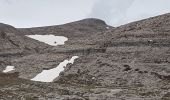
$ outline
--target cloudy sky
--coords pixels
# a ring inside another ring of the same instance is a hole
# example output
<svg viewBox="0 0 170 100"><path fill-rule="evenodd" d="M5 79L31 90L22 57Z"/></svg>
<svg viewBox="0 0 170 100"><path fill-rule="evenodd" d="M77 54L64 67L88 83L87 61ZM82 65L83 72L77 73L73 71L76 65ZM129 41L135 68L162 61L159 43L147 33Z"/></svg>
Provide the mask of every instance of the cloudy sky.
<svg viewBox="0 0 170 100"><path fill-rule="evenodd" d="M42 26L57 25L66 23L92 17L101 19L107 22L107 24L114 26L118 26L124 24L134 21L154 16L170 12L170 0L0 0L0 22L12 25L16 27L33 27Z"/></svg>

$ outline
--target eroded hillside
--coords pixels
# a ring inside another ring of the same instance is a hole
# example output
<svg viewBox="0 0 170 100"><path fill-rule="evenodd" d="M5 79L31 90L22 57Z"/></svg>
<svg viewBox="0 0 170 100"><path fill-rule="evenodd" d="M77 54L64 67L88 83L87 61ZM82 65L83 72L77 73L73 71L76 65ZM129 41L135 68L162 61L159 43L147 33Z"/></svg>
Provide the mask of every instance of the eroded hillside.
<svg viewBox="0 0 170 100"><path fill-rule="evenodd" d="M0 79L2 80L0 83L0 95L2 95L0 98L8 100L12 98L17 99L33 99L68 100L124 100L169 100L170 88L170 70L169 66L170 60L169 54L170 40L169 42L170 34L170 14L163 15L135 22L115 28L108 26L103 21L96 19L87 19L63 25L57 26L40 27L36 28L18 29L13 28L16 32L10 31L11 34L15 34L13 41L21 39L23 45L16 46L6 39L6 32L1 32L2 41L8 41L6 42L1 42L1 45L8 43L13 53L13 47L23 51L25 53L25 44L23 40L27 41L27 37L30 42L26 44L34 44L34 46L38 51L37 45L46 48L37 52L33 52L34 48L26 49L30 52L20 56L7 56L5 61L16 67L16 70L6 74L1 72ZM72 64L67 65L64 71L51 83L34 82L29 80L32 78L38 73L45 69L45 70L53 68L65 59L71 58L73 56L79 56L79 58ZM29 38L24 35L30 35L38 34L42 35L49 34L68 37L68 41L62 46L53 47ZM1 63L1 71L9 64L4 63ZM4 57L0 55L0 59L4 59ZM14 39L18 37L20 39ZM1 49L4 49L2 45ZM41 91L38 94L37 91Z"/></svg>

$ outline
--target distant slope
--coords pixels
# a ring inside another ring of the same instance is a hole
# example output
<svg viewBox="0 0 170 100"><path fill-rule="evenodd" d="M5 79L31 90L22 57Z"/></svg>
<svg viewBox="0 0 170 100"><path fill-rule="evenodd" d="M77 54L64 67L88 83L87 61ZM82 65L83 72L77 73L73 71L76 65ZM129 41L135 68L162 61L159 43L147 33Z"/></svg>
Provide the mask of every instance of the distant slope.
<svg viewBox="0 0 170 100"><path fill-rule="evenodd" d="M33 50L39 47L42 48L44 47L42 46L46 47L47 45L40 43L39 43L36 41L25 36L21 36L20 33L20 31L19 31L15 28L9 25L3 24L1 22L0 27L0 42L1 40L0 45L1 47L0 48L2 52L4 50L5 51L17 49L23 51L25 50L28 51L26 50L31 51L35 51ZM41 46L43 47L40 47Z"/></svg>
<svg viewBox="0 0 170 100"><path fill-rule="evenodd" d="M24 36L20 36L19 34L20 32L15 28L9 25L4 24L0 23L0 66L10 65L10 61L15 58L21 57L27 55L34 53L40 53L44 51L45 49L49 47L49 46L43 43L40 43L34 40ZM0 67L1 71L2 69L2 67Z"/></svg>
<svg viewBox="0 0 170 100"><path fill-rule="evenodd" d="M98 44L98 38L97 38L99 33L102 33L109 30L110 29L114 27L109 26L103 21L99 19L91 18L87 18L89 19L85 19L78 21L69 23L61 25L51 26L40 27L30 28L21 28L17 30L20 30L21 34L22 35L39 34L43 35L48 34L52 34L58 36L64 36L68 38L69 39L64 46L65 49L65 47L69 48L71 47L72 50L72 48L76 49L78 47L82 48L86 47L88 48L92 47L97 44ZM70 46L71 44L72 46Z"/></svg>
<svg viewBox="0 0 170 100"><path fill-rule="evenodd" d="M90 19L86 19L78 21L65 24L61 25L51 26L40 27L30 28L22 28L18 29L22 32L22 34L26 35L33 34L49 34L60 35L68 37L68 38L76 36L87 36L93 34L91 33L95 34L97 32L101 32L107 30L106 26L107 27L108 25L103 21L98 19L88 18Z"/></svg>

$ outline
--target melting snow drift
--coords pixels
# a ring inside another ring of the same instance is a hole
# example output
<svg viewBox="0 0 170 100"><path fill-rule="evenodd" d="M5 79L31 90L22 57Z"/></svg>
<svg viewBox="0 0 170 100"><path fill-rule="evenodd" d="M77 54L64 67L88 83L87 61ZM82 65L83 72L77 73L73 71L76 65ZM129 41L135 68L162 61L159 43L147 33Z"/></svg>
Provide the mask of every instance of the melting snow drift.
<svg viewBox="0 0 170 100"><path fill-rule="evenodd" d="M111 29L108 27L106 27L106 29Z"/></svg>
<svg viewBox="0 0 170 100"><path fill-rule="evenodd" d="M65 41L66 41L69 39L63 36L59 36L49 35L26 35L27 37L37 40L41 42L43 42L49 45L54 46L60 45L64 45Z"/></svg>
<svg viewBox="0 0 170 100"><path fill-rule="evenodd" d="M60 72L64 71L64 67L65 68L67 64L71 63L72 65L74 62L74 60L78 58L78 56L74 56L69 60L65 60L62 62L55 68L48 70L44 70L39 74L32 79L30 80L34 81L47 82L51 82L56 78L59 76Z"/></svg>
<svg viewBox="0 0 170 100"><path fill-rule="evenodd" d="M15 70L14 67L15 66L7 66L5 70L2 71L5 73L7 73L11 71Z"/></svg>

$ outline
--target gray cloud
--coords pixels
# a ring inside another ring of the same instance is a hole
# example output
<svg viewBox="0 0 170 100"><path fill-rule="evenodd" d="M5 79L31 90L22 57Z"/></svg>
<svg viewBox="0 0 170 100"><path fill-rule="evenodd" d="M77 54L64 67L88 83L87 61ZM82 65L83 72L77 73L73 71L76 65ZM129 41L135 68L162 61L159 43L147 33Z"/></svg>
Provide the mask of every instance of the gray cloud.
<svg viewBox="0 0 170 100"><path fill-rule="evenodd" d="M90 17L92 17L101 19L105 20L108 24L115 26L117 26L134 21L150 17L170 12L170 0L97 0L99 1L95 3L91 13L89 16Z"/></svg>
<svg viewBox="0 0 170 100"><path fill-rule="evenodd" d="M109 0L105 1L107 0L99 0L94 6L90 15L89 16L89 17L93 17L102 19L104 20L109 24L119 23L120 20L123 20L122 17L127 15L126 14L126 13L128 9L132 4L135 1L133 0Z"/></svg>
<svg viewBox="0 0 170 100"><path fill-rule="evenodd" d="M128 23L133 21L142 19L170 12L170 0L0 0L0 22L10 24L16 27L35 27L39 26L56 25L62 24L74 21L83 19L88 17L92 17L101 19L105 20L108 24L113 26L117 26Z"/></svg>

